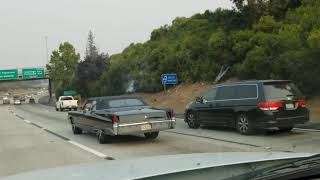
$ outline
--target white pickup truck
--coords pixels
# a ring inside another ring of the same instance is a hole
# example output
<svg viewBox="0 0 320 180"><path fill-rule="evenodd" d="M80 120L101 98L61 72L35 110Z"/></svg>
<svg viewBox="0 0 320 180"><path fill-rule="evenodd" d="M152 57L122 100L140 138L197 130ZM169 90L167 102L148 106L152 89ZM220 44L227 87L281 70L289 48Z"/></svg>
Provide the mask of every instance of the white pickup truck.
<svg viewBox="0 0 320 180"><path fill-rule="evenodd" d="M57 102L56 103L56 111L63 111L65 109L73 110L77 110L78 106L78 101L76 100L71 96L60 96Z"/></svg>

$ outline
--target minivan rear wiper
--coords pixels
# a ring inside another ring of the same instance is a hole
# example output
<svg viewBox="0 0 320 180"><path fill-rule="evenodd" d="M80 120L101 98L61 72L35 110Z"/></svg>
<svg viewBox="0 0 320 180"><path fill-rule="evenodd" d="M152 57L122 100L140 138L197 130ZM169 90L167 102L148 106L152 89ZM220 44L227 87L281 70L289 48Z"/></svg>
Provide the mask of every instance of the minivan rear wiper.
<svg viewBox="0 0 320 180"><path fill-rule="evenodd" d="M297 96L293 94L288 94L287 96L286 94L287 100L294 100L292 99L297 98Z"/></svg>
<svg viewBox="0 0 320 180"><path fill-rule="evenodd" d="M270 179L278 179L285 178L294 174L300 175L305 172L307 171L314 170L313 174L307 174L307 176L317 175L320 174L320 155L317 155L310 158L288 163L286 164L271 168L272 169L265 170L257 174L250 178L251 179L255 180ZM298 178L300 177L296 177L294 178Z"/></svg>

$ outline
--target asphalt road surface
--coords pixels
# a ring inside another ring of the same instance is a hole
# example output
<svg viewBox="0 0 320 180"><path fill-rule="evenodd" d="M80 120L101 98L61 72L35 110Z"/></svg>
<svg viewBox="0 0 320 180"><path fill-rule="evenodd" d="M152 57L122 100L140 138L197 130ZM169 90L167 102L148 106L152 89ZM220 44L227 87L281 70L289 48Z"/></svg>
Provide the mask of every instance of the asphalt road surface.
<svg viewBox="0 0 320 180"><path fill-rule="evenodd" d="M177 119L177 124L176 129L161 132L159 137L154 140L146 140L142 135L132 136L123 136L114 138L111 143L101 145L97 141L95 135L86 133L79 135L72 135L71 127L67 119L67 112L56 112L54 108L37 104L32 105L27 104L17 106L11 105L0 105L1 122L0 131L0 176L5 176L30 171L74 164L103 161L138 158L150 156L194 153L209 152L229 152L260 151L306 152L320 152L320 133L316 130L295 129L291 132L287 133L267 133L263 132L250 136L246 136L240 135L231 129L223 129L208 127L203 127L199 129L189 129L182 119Z"/></svg>

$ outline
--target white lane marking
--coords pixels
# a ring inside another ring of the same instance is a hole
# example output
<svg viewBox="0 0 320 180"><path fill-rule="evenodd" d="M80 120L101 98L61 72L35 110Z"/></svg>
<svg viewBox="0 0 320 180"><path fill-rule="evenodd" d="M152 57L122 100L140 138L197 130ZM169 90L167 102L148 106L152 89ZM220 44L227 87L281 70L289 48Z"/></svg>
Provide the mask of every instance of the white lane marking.
<svg viewBox="0 0 320 180"><path fill-rule="evenodd" d="M32 122L28 120L25 120L23 121L30 124Z"/></svg>
<svg viewBox="0 0 320 180"><path fill-rule="evenodd" d="M297 128L293 128L293 130L307 131L314 132L320 132L320 130L316 129L311 129ZM178 118L176 118L176 120L180 120L184 121L184 119Z"/></svg>
<svg viewBox="0 0 320 180"><path fill-rule="evenodd" d="M93 154L102 158L106 158L107 156L104 154L88 147L79 143L69 140L68 142L84 150Z"/></svg>
<svg viewBox="0 0 320 180"><path fill-rule="evenodd" d="M315 129L311 129L297 128L292 128L295 130L307 131L314 132L320 132L320 130Z"/></svg>
<svg viewBox="0 0 320 180"><path fill-rule="evenodd" d="M78 147L82 149L95 155L99 157L104 158L108 157L108 156L104 154L93 149L81 144L74 141L69 140L66 142L70 142L69 143ZM28 120L22 120L25 122L29 124L33 123L32 122ZM45 130L47 129L43 127L41 129Z"/></svg>

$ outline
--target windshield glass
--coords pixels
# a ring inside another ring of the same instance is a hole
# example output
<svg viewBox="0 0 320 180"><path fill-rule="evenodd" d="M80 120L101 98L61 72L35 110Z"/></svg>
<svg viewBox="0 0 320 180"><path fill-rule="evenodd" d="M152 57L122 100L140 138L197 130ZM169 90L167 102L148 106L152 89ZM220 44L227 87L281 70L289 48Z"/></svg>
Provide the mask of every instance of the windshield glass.
<svg viewBox="0 0 320 180"><path fill-rule="evenodd" d="M73 98L71 97L62 97L61 100L73 100Z"/></svg>
<svg viewBox="0 0 320 180"><path fill-rule="evenodd" d="M82 164L92 164L105 161L120 163L113 167L118 171L104 167L105 175L128 175L121 161L149 158L149 164L141 165L145 173L161 170L160 165L172 172L191 165L188 169L201 168L201 173L207 171L206 164L196 160L196 153L212 153L210 163L215 164L254 161L266 157L285 157L302 155L296 153L320 153L320 0L2 0L0 7L0 177L39 170ZM123 179L115 177L104 178L89 171L70 171L66 167L65 179L78 178L78 173L92 174L104 179ZM157 156L179 156L183 154L191 154L189 159L183 158L174 163L158 160ZM232 176L236 169L223 167L215 172ZM51 177L47 178L24 178L28 179L64 179ZM211 179L220 179L218 175L213 175ZM134 166L131 173L137 173ZM183 179L199 179L187 177ZM130 179L146 176L136 176Z"/></svg>
<svg viewBox="0 0 320 180"><path fill-rule="evenodd" d="M96 109L99 110L107 109L112 108L130 107L141 106L145 106L146 104L142 101L139 99L129 98L131 99L117 99L113 100L105 99L99 100L96 106Z"/></svg>

